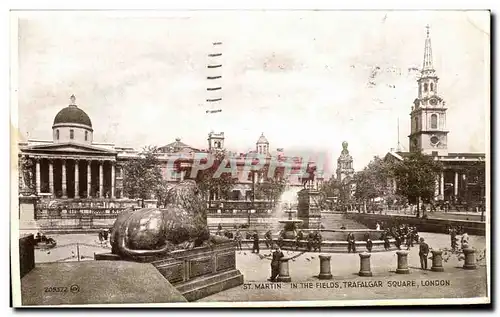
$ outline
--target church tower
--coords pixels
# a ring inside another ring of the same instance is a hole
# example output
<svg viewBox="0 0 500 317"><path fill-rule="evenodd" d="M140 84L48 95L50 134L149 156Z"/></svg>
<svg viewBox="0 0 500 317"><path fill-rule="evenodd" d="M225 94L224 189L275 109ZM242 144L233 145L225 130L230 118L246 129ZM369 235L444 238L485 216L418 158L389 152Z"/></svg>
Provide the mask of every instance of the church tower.
<svg viewBox="0 0 500 317"><path fill-rule="evenodd" d="M448 131L446 131L446 110L445 103L438 93L438 79L433 66L431 41L430 37L429 26L427 26L427 34L425 44L423 66L420 77L417 81L418 87L418 96L414 101L410 115L411 117L411 133L409 136L409 143L410 152L422 151L422 153L430 155L447 155L447 137Z"/></svg>

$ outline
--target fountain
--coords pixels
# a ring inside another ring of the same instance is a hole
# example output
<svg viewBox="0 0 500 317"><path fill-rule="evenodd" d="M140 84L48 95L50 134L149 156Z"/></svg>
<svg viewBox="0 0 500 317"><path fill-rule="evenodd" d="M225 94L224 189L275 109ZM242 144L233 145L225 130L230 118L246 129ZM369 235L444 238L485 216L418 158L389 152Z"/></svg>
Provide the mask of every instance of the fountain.
<svg viewBox="0 0 500 317"><path fill-rule="evenodd" d="M290 208L290 204L288 204L288 209L284 212L288 214L288 219L278 220L278 222L284 224L283 237L285 239L295 239L296 235L297 224L302 224L303 221L299 219L292 219L292 214L296 212Z"/></svg>

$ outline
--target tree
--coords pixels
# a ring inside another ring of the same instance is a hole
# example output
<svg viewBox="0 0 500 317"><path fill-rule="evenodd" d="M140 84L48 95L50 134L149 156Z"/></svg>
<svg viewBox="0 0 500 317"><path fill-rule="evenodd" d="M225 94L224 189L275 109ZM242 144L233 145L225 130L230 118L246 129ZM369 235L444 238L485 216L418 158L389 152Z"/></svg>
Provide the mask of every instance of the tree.
<svg viewBox="0 0 500 317"><path fill-rule="evenodd" d="M391 168L390 164L386 162L376 155L373 160L361 171L356 173L354 176L354 181L356 185L355 198L356 198L364 203L366 209L366 203L370 200L386 195L387 191L387 181L391 174Z"/></svg>
<svg viewBox="0 0 500 317"><path fill-rule="evenodd" d="M223 151L212 153L209 154L211 157L206 160L213 159L213 164L209 168L199 171L195 177L195 181L196 181L201 191L204 195L208 197L209 202L211 201L213 192L217 194L220 198L227 199L229 198L229 193L236 181L235 180L230 172L224 172L219 175L221 176L216 175L217 170L219 169L220 165L224 163L229 164L229 162L225 161L226 153L227 152ZM192 174L188 170L189 175ZM223 167L229 167L228 165Z"/></svg>
<svg viewBox="0 0 500 317"><path fill-rule="evenodd" d="M393 171L394 176L398 185L397 188L396 193L406 197L410 203L417 203L417 212L416 217L420 218L420 199L428 201L434 197L436 183L436 179L442 170L442 166L440 162L434 160L432 156L422 154L421 152L414 152L416 153L411 153L402 161L395 163Z"/></svg>
<svg viewBox="0 0 500 317"><path fill-rule="evenodd" d="M123 165L124 177L123 184L124 192L128 197L141 199L144 207L144 200L152 198L152 195L157 194L163 183L163 178L161 172L160 164L157 155L158 152L156 147L145 147L138 157L128 161Z"/></svg>
<svg viewBox="0 0 500 317"><path fill-rule="evenodd" d="M269 165L265 164L260 170L255 172L257 181L255 185L255 191L256 197L264 198L274 203L281 195L284 191L286 186L286 182L283 177L284 171L281 167L276 167L273 171L272 175L269 175Z"/></svg>

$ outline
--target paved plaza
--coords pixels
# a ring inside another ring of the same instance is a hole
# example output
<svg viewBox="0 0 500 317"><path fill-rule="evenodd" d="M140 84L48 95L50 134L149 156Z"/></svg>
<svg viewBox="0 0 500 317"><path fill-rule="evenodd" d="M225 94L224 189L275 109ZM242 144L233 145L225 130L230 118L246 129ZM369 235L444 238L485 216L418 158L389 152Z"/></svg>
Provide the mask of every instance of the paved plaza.
<svg viewBox="0 0 500 317"><path fill-rule="evenodd" d="M481 254L486 249L486 238L481 236L470 236L471 245L477 250L478 270L467 271L462 268L464 262L455 255L443 254L445 272L420 271L418 244L410 249L408 259L411 274L396 274L397 260L396 251L371 253L371 269L374 277L358 277L360 259L358 254L330 253L333 280L321 281L316 277L319 272L319 253L307 252L302 254L298 252L284 251L286 257L298 256L289 262L292 282L298 283L297 288L292 288L292 283L273 283L267 282L270 272L269 250L261 249L260 256L248 250L236 251L236 267L244 274L245 284L204 298L198 301L227 301L292 300L355 299L440 298L476 297L486 295L486 266ZM92 261L94 253L110 252L109 245L100 245L96 234L66 234L64 235L50 235L59 243L56 248L44 251L36 250L36 262L76 261L77 243L82 261ZM450 239L448 235L432 233L419 233L433 249L449 248ZM371 287L365 284L353 283L359 281L372 281L375 286L377 282L383 283L383 287ZM424 286L431 281L438 281L444 285ZM411 286L405 285L409 281L416 284ZM263 291L261 287L270 287ZM432 264L429 259L429 269Z"/></svg>

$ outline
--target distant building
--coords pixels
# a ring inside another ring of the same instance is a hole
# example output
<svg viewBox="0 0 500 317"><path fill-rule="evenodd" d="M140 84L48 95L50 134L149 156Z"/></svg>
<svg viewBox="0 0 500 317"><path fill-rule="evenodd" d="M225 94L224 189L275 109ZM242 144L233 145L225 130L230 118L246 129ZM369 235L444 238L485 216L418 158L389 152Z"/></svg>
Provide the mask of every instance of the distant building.
<svg viewBox="0 0 500 317"><path fill-rule="evenodd" d="M425 154L433 156L436 161L440 161L444 165L444 170L436 180L434 200L442 200L452 202L466 202L479 204L484 203L485 191L485 153L448 153L448 131L446 127L446 113L448 109L444 100L438 92L438 78L433 65L430 32L427 26L427 35L425 43L423 66L420 77L417 81L418 88L417 97L414 101L410 112L411 122L409 141L409 152L391 151L385 155L385 160L403 161L409 153L419 151ZM392 191L396 190L397 186L396 182L391 182ZM477 171L479 166L479 174Z"/></svg>

